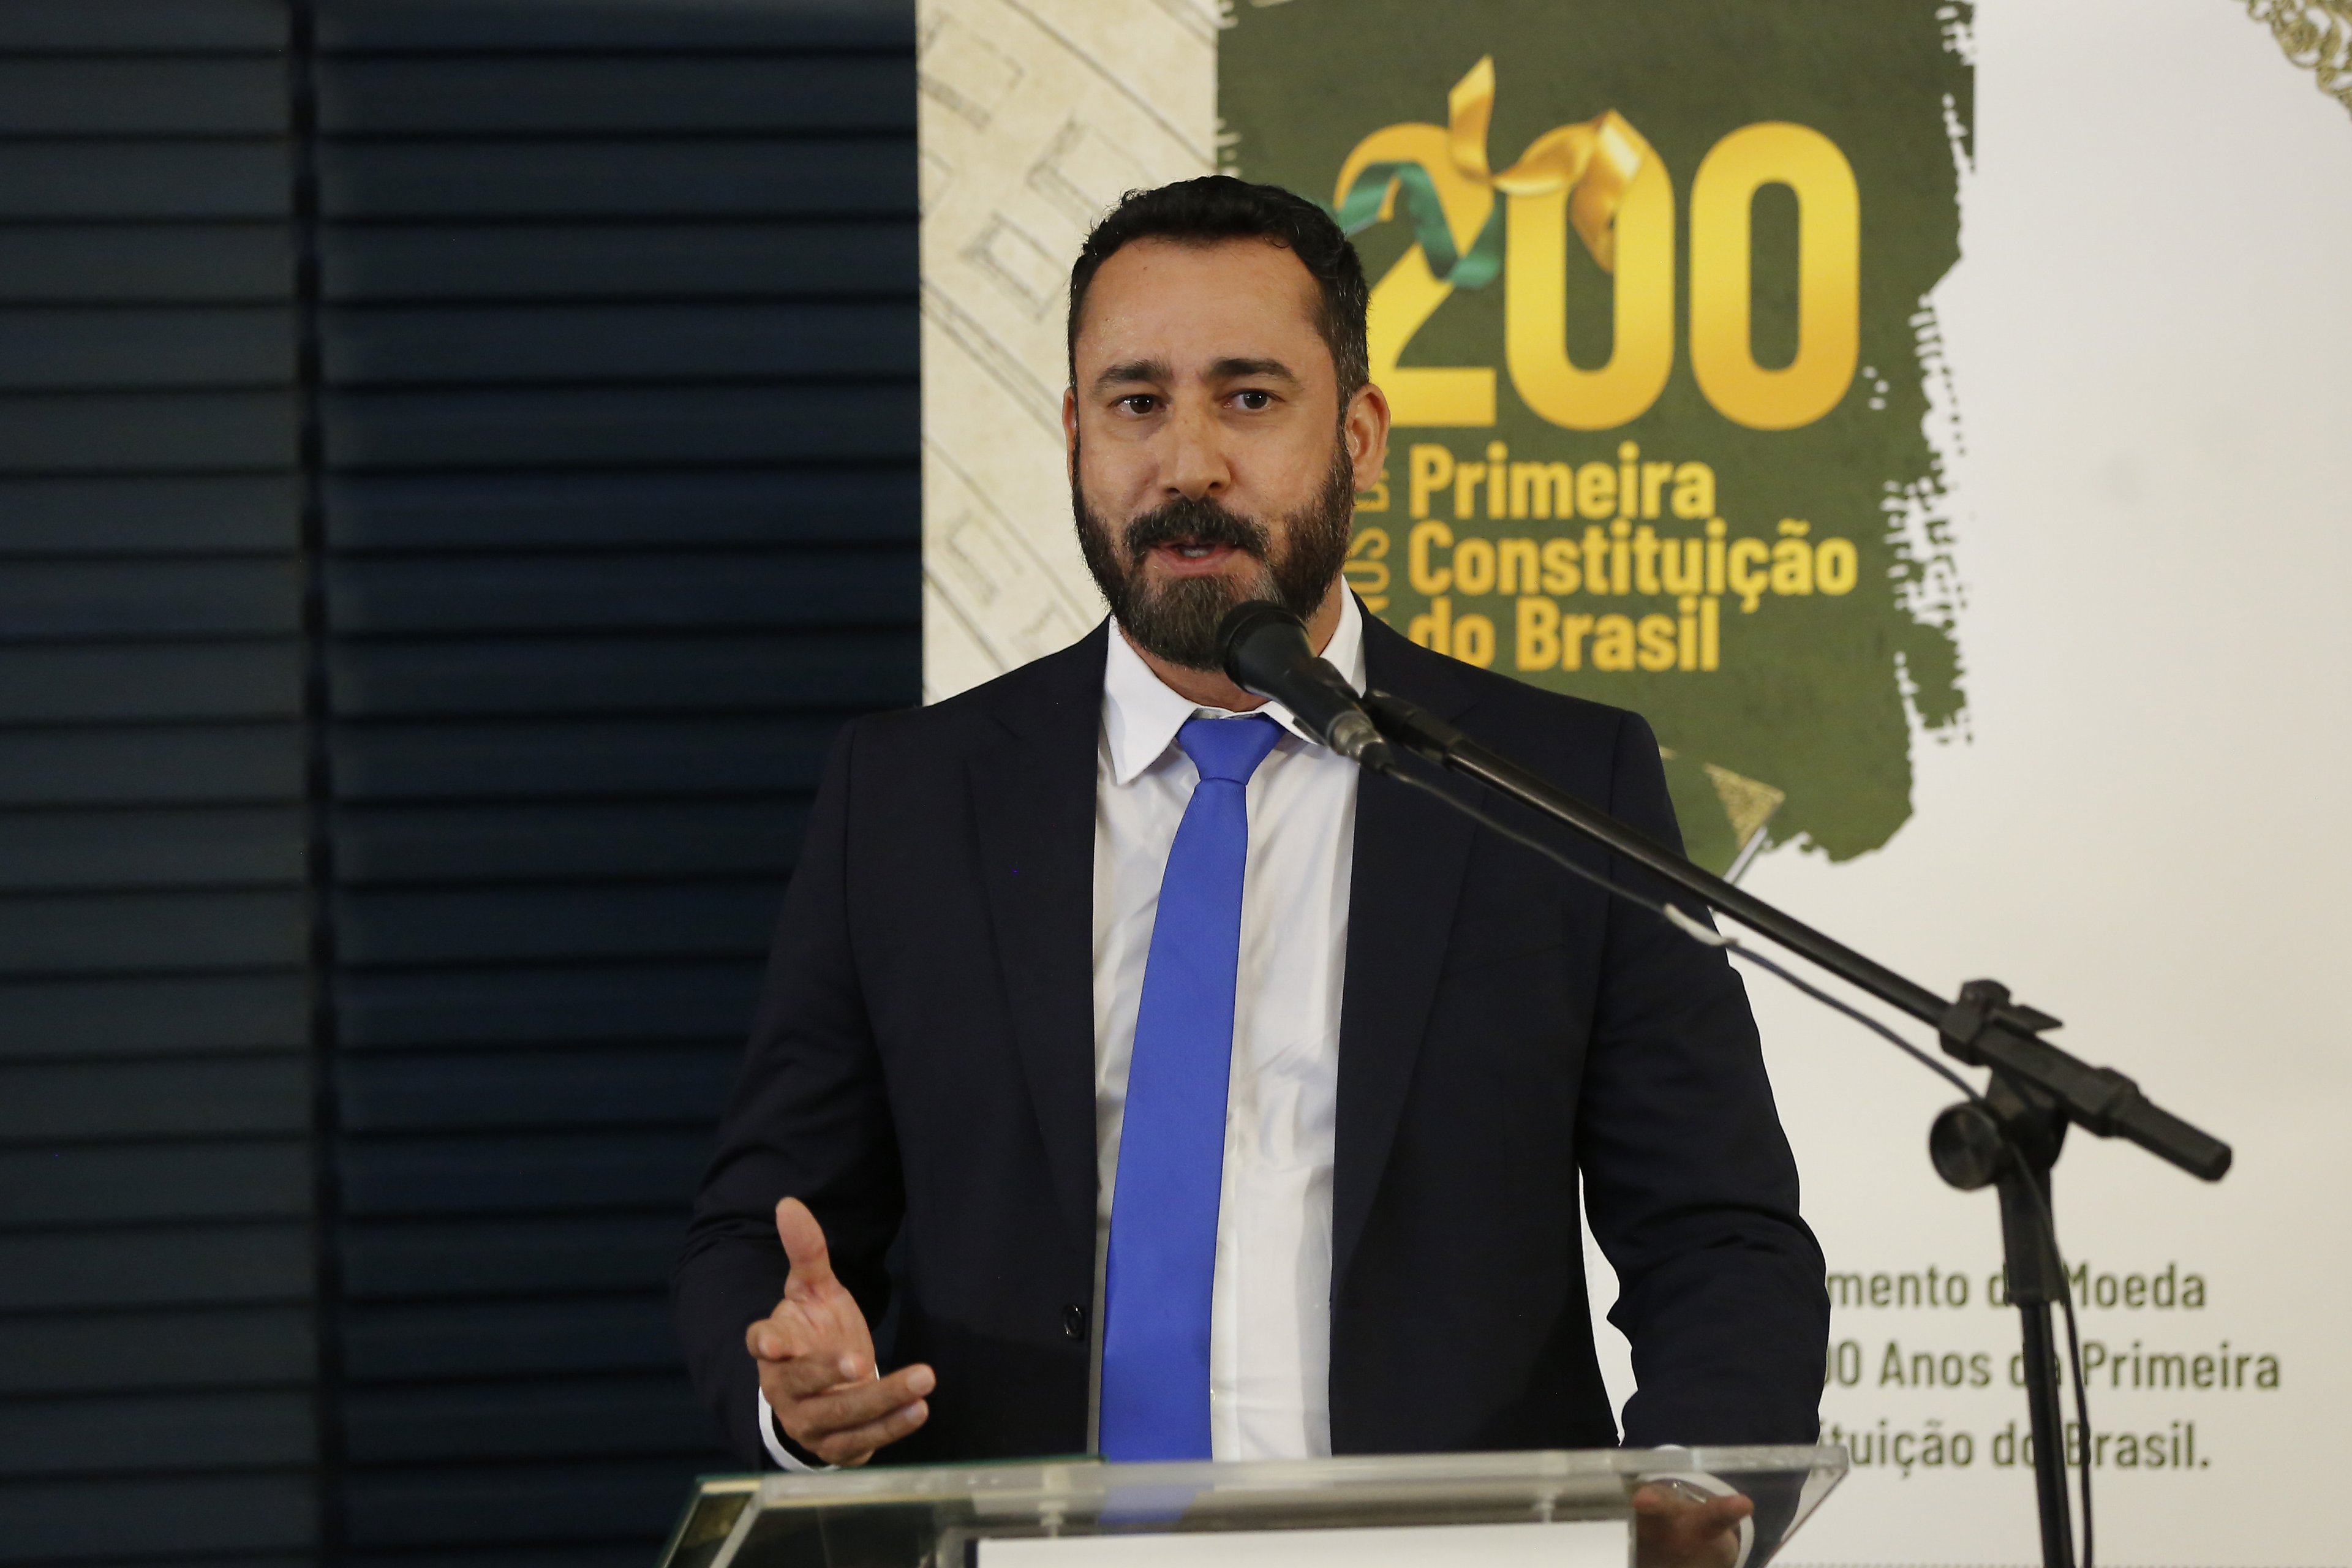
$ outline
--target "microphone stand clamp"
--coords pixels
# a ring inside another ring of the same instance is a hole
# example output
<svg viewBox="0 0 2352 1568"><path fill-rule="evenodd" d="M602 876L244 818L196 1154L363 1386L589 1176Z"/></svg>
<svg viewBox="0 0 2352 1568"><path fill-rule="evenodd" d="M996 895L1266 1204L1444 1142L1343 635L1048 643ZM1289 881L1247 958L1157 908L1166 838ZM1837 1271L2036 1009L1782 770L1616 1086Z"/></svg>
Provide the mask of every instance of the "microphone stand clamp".
<svg viewBox="0 0 2352 1568"><path fill-rule="evenodd" d="M2063 1366L2054 1341L2052 1308L2063 1302L2068 1285L2055 1241L2051 1183L2070 1118L2053 1097L1994 1065L1984 1097L1949 1106L1936 1117L1928 1137L1931 1163L1947 1184L1963 1192L1997 1187L2003 1240L2005 1296L2020 1313L2021 1370L2026 1391L2043 1563L2070 1564L2074 1561L2066 1470L2071 1453L2086 1437L2066 1427L2061 1396ZM1994 1020L2031 1034L2060 1026L2055 1017L2012 1001L2005 985L1981 979L1966 983L1938 1027L1942 1048L1958 1061L1979 1063L1978 1039Z"/></svg>

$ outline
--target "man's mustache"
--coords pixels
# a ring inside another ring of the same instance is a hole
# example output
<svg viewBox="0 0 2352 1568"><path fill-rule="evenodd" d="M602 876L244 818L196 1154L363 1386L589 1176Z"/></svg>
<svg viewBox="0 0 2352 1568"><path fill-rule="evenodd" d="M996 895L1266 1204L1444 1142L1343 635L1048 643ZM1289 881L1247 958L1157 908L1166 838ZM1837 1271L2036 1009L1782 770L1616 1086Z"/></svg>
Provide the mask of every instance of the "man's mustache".
<svg viewBox="0 0 2352 1568"><path fill-rule="evenodd" d="M1266 529L1209 500L1179 498L1129 521L1125 531L1124 544L1131 561L1139 565L1154 548L1182 543L1230 547L1265 561L1271 545Z"/></svg>

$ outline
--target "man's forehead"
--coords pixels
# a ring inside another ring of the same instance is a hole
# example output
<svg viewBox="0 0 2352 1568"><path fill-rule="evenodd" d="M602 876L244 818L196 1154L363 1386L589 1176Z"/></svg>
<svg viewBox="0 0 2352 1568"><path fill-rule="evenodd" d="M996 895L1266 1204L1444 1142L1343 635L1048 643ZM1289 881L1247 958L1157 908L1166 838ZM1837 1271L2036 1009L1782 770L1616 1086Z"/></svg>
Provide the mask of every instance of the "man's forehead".
<svg viewBox="0 0 2352 1568"><path fill-rule="evenodd" d="M1287 247L1249 237L1193 245L1155 237L1130 242L1104 261L1089 286L1076 345L1080 360L1157 362L1179 374L1213 374L1253 360L1277 360L1304 374L1312 368L1301 347L1320 342L1316 281Z"/></svg>

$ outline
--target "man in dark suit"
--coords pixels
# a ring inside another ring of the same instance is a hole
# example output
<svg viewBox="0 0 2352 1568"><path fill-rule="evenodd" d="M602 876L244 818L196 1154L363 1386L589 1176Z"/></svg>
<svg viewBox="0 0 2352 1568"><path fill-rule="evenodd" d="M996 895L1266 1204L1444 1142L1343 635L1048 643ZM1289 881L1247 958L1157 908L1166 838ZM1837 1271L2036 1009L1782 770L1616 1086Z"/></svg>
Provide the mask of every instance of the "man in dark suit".
<svg viewBox="0 0 2352 1568"><path fill-rule="evenodd" d="M1742 987L1722 956L1406 788L1357 772L1219 673L1213 627L1242 599L1285 603L1350 679L1402 694L1663 840L1677 838L1653 735L1637 715L1539 690L1417 647L1361 612L1341 582L1353 496L1381 474L1389 411L1365 374L1365 283L1351 248L1318 208L1274 189L1212 178L1132 195L1090 236L1073 277L1066 426L1079 539L1114 616L1076 645L936 706L852 724L829 762L783 913L760 1016L677 1274L679 1316L696 1381L742 1457L792 1467L1076 1453L1214 1457L1611 1446L1619 1438L1591 1342L1578 1200L1615 1269L1638 1382L1623 1436L1636 1445L1813 1441L1828 1305ZM869 1325L895 1324L883 1375ZM1571 846L1622 882L1640 873Z"/></svg>

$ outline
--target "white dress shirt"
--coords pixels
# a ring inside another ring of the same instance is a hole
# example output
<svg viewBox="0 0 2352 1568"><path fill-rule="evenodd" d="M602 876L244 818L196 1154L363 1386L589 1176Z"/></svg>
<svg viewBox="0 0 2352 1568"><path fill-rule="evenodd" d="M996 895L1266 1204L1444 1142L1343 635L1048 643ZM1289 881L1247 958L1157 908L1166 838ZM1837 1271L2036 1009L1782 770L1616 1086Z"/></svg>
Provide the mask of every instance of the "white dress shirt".
<svg viewBox="0 0 2352 1568"><path fill-rule="evenodd" d="M1211 1432L1214 1458L1314 1458L1330 1453L1328 1389L1337 1069L1359 767L1308 737L1284 707L1261 709L1286 731L1246 784L1248 835L1211 1324ZM1097 779L1093 925L1097 1163L1097 1323L1099 1327L1126 1086L1160 885L1173 839L1199 776L1176 740L1181 725L1196 716L1230 717L1176 694L1114 630L1107 663ZM1365 684L1360 609L1349 595L1325 656L1359 691Z"/></svg>
<svg viewBox="0 0 2352 1568"><path fill-rule="evenodd" d="M1211 1387L1213 1454L1218 1459L1320 1457L1330 1453L1328 1394L1332 1194L1339 1043L1359 767L1311 740L1284 706L1260 709L1287 731L1253 774L1244 791L1249 819L1224 1156L1212 1306ZM1226 710L1197 706L1165 685L1114 627L1109 637L1098 751L1092 926L1098 1183L1093 1390L1098 1394L1103 1291L1124 1101L1140 997L1166 859L1199 774L1175 740L1181 724L1196 716L1232 717ZM1360 692L1366 685L1360 613L1352 595L1343 595L1341 619L1323 654ZM759 1426L771 1456L787 1470L812 1469L782 1445L762 1393ZM1095 1446L1094 1398L1090 1396L1088 1446Z"/></svg>

